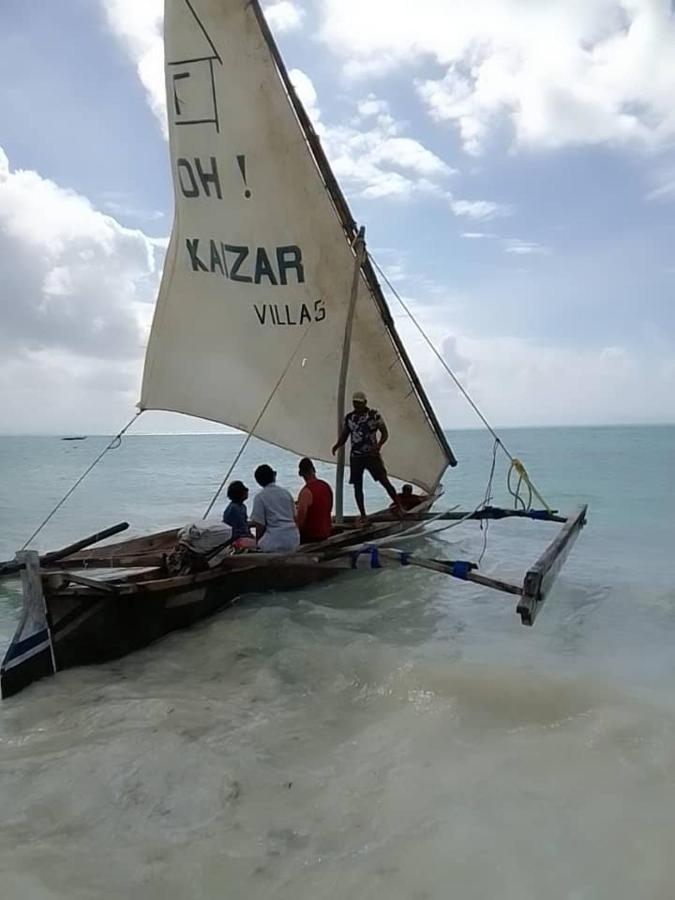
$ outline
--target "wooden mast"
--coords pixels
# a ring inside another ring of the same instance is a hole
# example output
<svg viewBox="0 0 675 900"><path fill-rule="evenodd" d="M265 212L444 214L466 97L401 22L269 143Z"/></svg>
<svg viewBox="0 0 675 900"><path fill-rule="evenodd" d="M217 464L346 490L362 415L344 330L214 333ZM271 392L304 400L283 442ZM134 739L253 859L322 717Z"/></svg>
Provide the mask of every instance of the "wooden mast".
<svg viewBox="0 0 675 900"><path fill-rule="evenodd" d="M360 228L354 245L355 253L355 261L350 300L346 320L341 364L338 387L337 418L337 435L342 432L346 411L346 388L349 366L353 325L363 264L366 257L365 228ZM335 500L336 522L342 525L344 513L344 489L345 449L343 445L338 449Z"/></svg>
<svg viewBox="0 0 675 900"><path fill-rule="evenodd" d="M350 244L355 242L358 230L344 195L333 173L320 141L291 81L286 67L258 0L249 0L291 103L333 204ZM366 257L362 269L364 276L381 314L383 321L428 419L445 454L450 466L456 466L457 462L434 411L395 327L392 316L370 260Z"/></svg>

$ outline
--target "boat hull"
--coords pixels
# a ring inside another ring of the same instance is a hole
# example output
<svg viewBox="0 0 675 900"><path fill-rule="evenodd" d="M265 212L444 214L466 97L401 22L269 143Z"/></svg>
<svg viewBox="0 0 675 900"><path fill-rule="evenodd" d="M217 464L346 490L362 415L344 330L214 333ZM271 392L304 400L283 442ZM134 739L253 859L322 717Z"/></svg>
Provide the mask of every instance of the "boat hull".
<svg viewBox="0 0 675 900"><path fill-rule="evenodd" d="M216 576L207 582L121 596L111 595L77 598L54 595L46 598L49 618L51 622L56 666L60 670L74 666L93 664L118 658L149 645L170 632L188 628L200 621L228 607L245 594L300 589L333 577L341 570L333 566L309 565L290 565L229 571Z"/></svg>
<svg viewBox="0 0 675 900"><path fill-rule="evenodd" d="M550 511L518 512L489 507L479 512L443 514L451 519L520 517L562 523L563 527L526 575L522 585L478 572L476 564L465 560L426 559L410 552L382 545L391 537L413 534L420 526L389 517L363 528L345 526L324 543L304 547L292 554L248 554L227 556L212 567L192 574L169 575L166 553L175 544L176 532L165 532L81 552L57 561L47 570L41 568L40 556L34 550L17 554L16 562L21 571L24 604L21 621L0 669L0 692L3 698L12 696L37 679L71 667L113 660L148 645L170 632L183 629L227 607L244 594L298 590L333 578L350 569L414 565L518 597L517 611L523 623L531 626L544 604L562 564L586 522L586 505L572 515L564 518ZM427 521L422 510L419 521Z"/></svg>
<svg viewBox="0 0 675 900"><path fill-rule="evenodd" d="M24 604L22 619L0 669L0 693L3 698L12 696L36 680L67 668L114 660L154 642L170 632L185 628L229 606L244 594L297 590L333 578L350 567L344 558L330 558L345 543L400 533L407 525L388 517L365 528L350 528L321 545L289 555L255 554L229 557L217 568L191 575L171 577L160 571L167 551L175 544L176 531L169 531L77 553L54 564L48 571L41 570L38 554L33 554L32 563L21 560ZM116 575L124 567L140 566L130 575ZM90 577L91 572L109 576L98 581ZM85 570L87 577L74 574Z"/></svg>

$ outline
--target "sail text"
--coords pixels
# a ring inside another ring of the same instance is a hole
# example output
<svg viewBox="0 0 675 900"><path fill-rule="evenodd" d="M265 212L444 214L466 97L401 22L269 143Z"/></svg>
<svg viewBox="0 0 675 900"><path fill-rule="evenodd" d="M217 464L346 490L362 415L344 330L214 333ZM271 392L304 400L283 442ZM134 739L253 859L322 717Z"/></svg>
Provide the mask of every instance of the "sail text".
<svg viewBox="0 0 675 900"><path fill-rule="evenodd" d="M234 282L261 285L282 286L305 283L305 275L301 249L295 245L282 246L271 249L224 243L212 239L207 242L197 238L186 238L186 246L189 262L193 271L219 275Z"/></svg>

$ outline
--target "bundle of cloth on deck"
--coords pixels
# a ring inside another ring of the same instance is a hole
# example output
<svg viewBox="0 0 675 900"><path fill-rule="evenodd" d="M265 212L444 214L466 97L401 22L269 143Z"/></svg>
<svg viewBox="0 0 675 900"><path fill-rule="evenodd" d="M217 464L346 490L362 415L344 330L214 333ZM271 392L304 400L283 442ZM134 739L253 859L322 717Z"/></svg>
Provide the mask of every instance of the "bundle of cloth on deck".
<svg viewBox="0 0 675 900"><path fill-rule="evenodd" d="M167 571L169 575L177 575L190 574L208 570L222 561L223 557L231 552L232 534L232 529L229 525L222 523L207 524L201 523L191 523L182 528L177 535L177 542L174 548L167 556Z"/></svg>

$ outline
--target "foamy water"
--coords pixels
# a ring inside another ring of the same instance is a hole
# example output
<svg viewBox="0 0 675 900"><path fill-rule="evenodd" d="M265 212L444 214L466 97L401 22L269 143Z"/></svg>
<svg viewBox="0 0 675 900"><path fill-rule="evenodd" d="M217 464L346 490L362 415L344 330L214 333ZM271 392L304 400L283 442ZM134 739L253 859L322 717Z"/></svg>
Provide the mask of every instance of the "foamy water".
<svg viewBox="0 0 675 900"><path fill-rule="evenodd" d="M232 610L113 664L67 671L38 684L0 706L0 896L3 900L69 898L294 898L386 898L412 900L444 898L574 898L672 898L675 888L675 711L671 698L675 661L675 597L665 546L672 536L664 516L652 530L644 516L637 531L615 517L618 503L599 497L600 511L579 544L534 630L518 625L513 598L483 592L421 570L354 573L310 591L247 598ZM515 576L555 531L549 527L513 522L492 525L486 568ZM472 525L418 543L428 555L476 555L483 537ZM650 505L647 488L628 483L623 490L635 517ZM5 585L0 630L7 640L17 605ZM164 513L182 511L182 498L163 490ZM150 518L160 515L135 493L133 502ZM76 529L67 517L61 527L64 540Z"/></svg>

